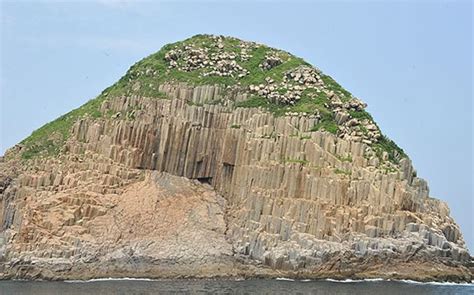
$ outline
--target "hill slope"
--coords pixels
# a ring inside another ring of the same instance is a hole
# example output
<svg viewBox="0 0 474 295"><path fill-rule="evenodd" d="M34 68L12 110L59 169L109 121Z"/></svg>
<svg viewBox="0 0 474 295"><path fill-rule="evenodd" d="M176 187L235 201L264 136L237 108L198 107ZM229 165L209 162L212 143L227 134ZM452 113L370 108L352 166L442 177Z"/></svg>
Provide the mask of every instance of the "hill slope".
<svg viewBox="0 0 474 295"><path fill-rule="evenodd" d="M392 141L385 137L360 100L354 97L331 78L299 58L280 50L230 37L199 35L167 46L132 66L124 77L93 100L35 131L18 145L9 150L0 164L0 269L5 277L30 278L85 278L111 276L166 277L189 276L231 276L370 277L405 278L425 280L471 280L470 258L458 227L449 215L448 205L429 197L428 184L417 176L407 155Z"/></svg>

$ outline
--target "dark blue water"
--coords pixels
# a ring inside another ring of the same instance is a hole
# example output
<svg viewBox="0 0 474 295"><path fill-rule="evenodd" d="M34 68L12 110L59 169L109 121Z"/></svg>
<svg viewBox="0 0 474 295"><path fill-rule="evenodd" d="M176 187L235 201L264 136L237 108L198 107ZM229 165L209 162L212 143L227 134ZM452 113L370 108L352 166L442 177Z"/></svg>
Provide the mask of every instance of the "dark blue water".
<svg viewBox="0 0 474 295"><path fill-rule="evenodd" d="M359 294L381 294L385 295L398 294L420 295L427 294L474 294L474 284L427 284L387 281L338 282L326 281L298 281L264 280L255 280L236 281L228 280L163 280L157 281L135 280L109 280L85 282L39 282L17 281L0 281L0 294L33 294L37 295L48 294L98 294L102 295L111 294L319 294L348 294L352 295Z"/></svg>

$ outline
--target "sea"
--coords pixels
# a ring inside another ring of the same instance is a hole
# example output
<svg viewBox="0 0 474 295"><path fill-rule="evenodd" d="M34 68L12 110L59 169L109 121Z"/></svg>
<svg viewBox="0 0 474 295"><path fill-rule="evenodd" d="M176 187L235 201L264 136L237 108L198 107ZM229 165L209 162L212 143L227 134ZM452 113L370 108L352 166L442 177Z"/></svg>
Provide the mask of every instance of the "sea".
<svg viewBox="0 0 474 295"><path fill-rule="evenodd" d="M379 295L404 294L412 295L435 294L474 294L474 284L439 283L435 282L422 283L411 281L389 281L380 279L368 280L346 280L342 281L332 280L293 280L284 278L274 279L226 280L221 279L213 280L166 280L132 279L122 278L124 279L100 279L85 281L0 281L0 295L7 294L33 294L37 295L48 294L97 294L101 295L114 294L291 294L301 295L306 294L346 294L351 295L362 294L366 295L375 294Z"/></svg>

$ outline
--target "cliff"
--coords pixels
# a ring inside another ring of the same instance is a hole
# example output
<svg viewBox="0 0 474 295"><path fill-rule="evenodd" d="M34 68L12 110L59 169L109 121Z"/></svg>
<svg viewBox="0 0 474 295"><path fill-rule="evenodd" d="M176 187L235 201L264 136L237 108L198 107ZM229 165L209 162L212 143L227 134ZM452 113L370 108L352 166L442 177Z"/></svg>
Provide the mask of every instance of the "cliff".
<svg viewBox="0 0 474 295"><path fill-rule="evenodd" d="M0 163L0 274L3 278L82 279L100 277L265 277L286 276L304 278L370 278L379 277L401 279L471 281L470 258L459 228L450 216L447 204L430 197L427 183L418 177L407 155L383 134L366 109L366 105L316 68L286 52L255 43L228 37L200 35L168 46L134 65L121 80L81 107L44 126L7 152Z"/></svg>

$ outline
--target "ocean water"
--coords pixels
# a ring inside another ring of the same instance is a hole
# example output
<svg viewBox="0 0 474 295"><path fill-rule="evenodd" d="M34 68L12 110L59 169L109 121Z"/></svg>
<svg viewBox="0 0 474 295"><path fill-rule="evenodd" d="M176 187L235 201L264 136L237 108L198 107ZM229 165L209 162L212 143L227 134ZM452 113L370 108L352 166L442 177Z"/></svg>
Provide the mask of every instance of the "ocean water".
<svg viewBox="0 0 474 295"><path fill-rule="evenodd" d="M26 294L40 295L45 294L98 294L102 295L111 294L302 294L348 294L352 295L361 294L381 294L385 295L398 294L420 295L427 294L474 294L474 284L434 283L421 283L409 281L386 281L382 280L360 281L347 280L343 281L324 280L316 281L295 281L287 279L266 280L262 279L236 281L232 280L158 280L136 279L102 279L89 281L54 282L10 281L0 281L0 294L13 294L17 295Z"/></svg>

